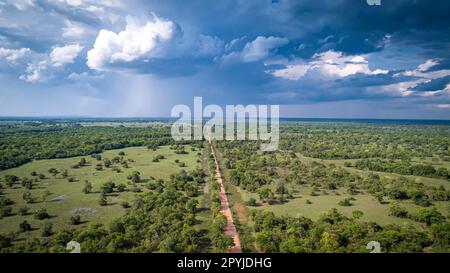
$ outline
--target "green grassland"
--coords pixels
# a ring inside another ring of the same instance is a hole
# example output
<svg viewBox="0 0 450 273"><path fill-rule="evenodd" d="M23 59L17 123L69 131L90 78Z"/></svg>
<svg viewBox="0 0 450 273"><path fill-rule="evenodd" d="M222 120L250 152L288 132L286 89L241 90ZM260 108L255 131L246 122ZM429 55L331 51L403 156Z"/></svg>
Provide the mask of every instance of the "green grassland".
<svg viewBox="0 0 450 273"><path fill-rule="evenodd" d="M120 151L125 152L124 159L128 161L128 169L119 164L114 164L109 168L103 167L103 170L96 170L96 165L103 162L89 156L84 157L87 161L87 165L76 169L70 168L79 162L82 157L76 157L63 159L37 160L19 167L0 172L0 180L6 175L15 175L21 178L35 178L30 175L33 171L46 176L46 178L33 183L33 189L29 190L36 201L31 204L26 204L22 197L23 193L28 190L21 186L19 181L11 188L5 188L3 196L14 201L12 215L0 219L0 229L2 233L17 231L20 223L25 220L31 224L33 231L21 235L23 239L40 236L40 230L46 221L52 222L54 231L76 228L82 228L91 223L105 223L124 214L125 210L120 203L124 201L131 202L137 193L131 191L131 182L126 177L134 171L139 171L143 182L135 184L144 192L149 190L144 186L151 178L158 179L167 179L170 175L180 171L181 169L192 170L199 166L197 151L193 151L187 146L188 154L177 154L168 146L162 146L155 151L142 147L136 147L107 151L101 154L102 159L117 157ZM127 190L123 192L117 192L107 195L108 206L99 206L101 184L112 180L116 185L123 183L127 185ZM41 208L46 208L52 218L43 221L34 219L33 212ZM75 226L70 224L70 217L76 214L81 215L82 224ZM86 179L93 185L92 193L86 194L82 192ZM23 216L18 213L19 207L28 206L30 214ZM51 175L48 171L51 167L61 171L55 176ZM151 161L156 155L162 155L166 158L156 162ZM49 191L50 195L43 202L42 197L45 191ZM68 170L68 178L61 177L62 170ZM175 159L185 163L187 167L181 167L176 163ZM119 168L120 172L113 171L113 167ZM69 183L69 177L75 180Z"/></svg>
<svg viewBox="0 0 450 273"><path fill-rule="evenodd" d="M288 215L296 217L301 216L316 220L324 213L330 209L335 208L346 216L352 217L352 211L361 211L365 214L359 219L366 222L373 221L381 225L392 224L397 224L401 225L406 223L415 225L421 227L425 225L409 219L396 217L389 215L389 203L381 204L372 196L368 194L349 195L341 191L327 191L327 193L316 196L309 196L312 188L304 187L299 192L300 194L294 196L294 198L283 204L274 204L272 205L264 204L255 208L274 212L277 215ZM444 215L448 216L449 212L449 208L447 202L436 202L435 207ZM420 207L409 201L402 201L401 205L405 207L409 212L413 212ZM352 196L355 200L351 202L352 206L341 206L337 203L342 200ZM258 196L252 193L251 196L247 193L248 198ZM312 204L306 203L308 199ZM241 194L245 192L240 190Z"/></svg>
<svg viewBox="0 0 450 273"><path fill-rule="evenodd" d="M356 195L351 195L341 190L323 190L320 195L314 196L310 195L312 188L306 185L299 185L295 187L294 198L283 204L274 204L270 205L266 203L260 205L256 207L248 207L260 210L265 210L273 212L277 215L301 216L316 220L324 213L333 208L350 217L353 211L363 211L363 216L358 220L365 221L373 221L382 225L391 224L412 224L418 227L422 227L425 225L409 219L396 217L389 215L389 200L384 204L380 204L372 195L363 192ZM319 162L326 165L332 164L343 168L352 173L357 173L361 174L374 173L386 178L393 177L399 177L403 175L393 173L375 172L359 170L351 167L345 167L343 163L357 161L352 159L346 160L326 160L308 157L296 152L297 157L302 161L306 163ZM438 187L442 185L447 189L450 189L450 182L442 179L413 176L405 176L417 182L430 186ZM435 202L434 206L441 213L447 217L450 215L450 205L446 202ZM244 190L239 187L235 187L245 202L252 198L258 200L258 194L249 192ZM406 200L399 203L410 212L415 212L420 206L413 204L413 202ZM356 198L352 202L352 206L339 206L339 201L350 197ZM266 186L274 192L273 185ZM306 204L308 199L311 204Z"/></svg>

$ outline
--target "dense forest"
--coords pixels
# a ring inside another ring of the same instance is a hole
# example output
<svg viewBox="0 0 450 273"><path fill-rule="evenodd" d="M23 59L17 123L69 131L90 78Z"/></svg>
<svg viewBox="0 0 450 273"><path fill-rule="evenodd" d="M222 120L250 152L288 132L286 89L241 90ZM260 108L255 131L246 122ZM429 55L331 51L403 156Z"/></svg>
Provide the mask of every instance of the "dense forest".
<svg viewBox="0 0 450 273"><path fill-rule="evenodd" d="M118 149L126 147L141 146L146 146L151 147L173 143L170 133L170 128L166 126L141 127L109 126L82 126L77 123L59 124L49 124L31 123L25 123L0 125L0 170L15 167L28 162L34 159L43 159L62 158L100 153L105 150Z"/></svg>

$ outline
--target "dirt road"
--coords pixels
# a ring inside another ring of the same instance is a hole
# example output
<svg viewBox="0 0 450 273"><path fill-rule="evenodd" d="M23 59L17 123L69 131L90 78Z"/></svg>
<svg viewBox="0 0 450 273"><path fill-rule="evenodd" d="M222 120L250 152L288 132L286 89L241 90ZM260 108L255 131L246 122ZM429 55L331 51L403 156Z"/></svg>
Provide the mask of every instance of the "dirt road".
<svg viewBox="0 0 450 273"><path fill-rule="evenodd" d="M221 174L215 151L210 138L207 138L211 146L211 152L213 156L215 163L215 178L219 185L220 191L219 195L221 202L221 207L220 211L227 219L227 225L225 229L225 235L233 238L234 245L231 249L231 253L242 253L241 245L239 237L233 220L232 213L230 209L227 197L223 183Z"/></svg>

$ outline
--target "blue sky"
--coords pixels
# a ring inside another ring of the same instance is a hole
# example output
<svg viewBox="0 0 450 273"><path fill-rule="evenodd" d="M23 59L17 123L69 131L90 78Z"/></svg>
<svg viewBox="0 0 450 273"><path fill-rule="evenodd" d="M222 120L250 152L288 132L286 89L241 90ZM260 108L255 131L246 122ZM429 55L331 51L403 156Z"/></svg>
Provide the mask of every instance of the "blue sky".
<svg viewBox="0 0 450 273"><path fill-rule="evenodd" d="M174 104L193 104L193 96L202 96L205 104L280 104L281 115L287 117L394 118L450 119L450 1L382 0L380 6L369 6L366 0L271 0L186 1L92 0L0 0L0 116L96 116L111 117L142 116L147 117L168 116Z"/></svg>

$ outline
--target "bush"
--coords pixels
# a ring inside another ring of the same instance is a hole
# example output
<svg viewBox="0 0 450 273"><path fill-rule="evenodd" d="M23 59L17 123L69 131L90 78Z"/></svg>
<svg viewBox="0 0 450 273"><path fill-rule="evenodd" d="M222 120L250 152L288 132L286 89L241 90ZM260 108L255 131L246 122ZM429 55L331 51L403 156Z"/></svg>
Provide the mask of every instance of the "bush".
<svg viewBox="0 0 450 273"><path fill-rule="evenodd" d="M52 235L53 234L52 227L53 229L53 224L48 222L46 222L43 227L43 229L41 235L44 237L48 237Z"/></svg>
<svg viewBox="0 0 450 273"><path fill-rule="evenodd" d="M88 181L86 179L83 189L83 193L87 194L91 193L92 189L92 184Z"/></svg>
<svg viewBox="0 0 450 273"><path fill-rule="evenodd" d="M39 209L39 210L35 212L34 218L38 220L42 220L50 218L50 216L45 208L43 208Z"/></svg>
<svg viewBox="0 0 450 273"><path fill-rule="evenodd" d="M408 217L408 213L406 209L407 208L402 207L397 203L399 202L393 202L390 206L389 210L389 214L393 216L401 218L405 218Z"/></svg>
<svg viewBox="0 0 450 273"><path fill-rule="evenodd" d="M24 221L23 222L19 224L19 231L22 232L26 232L31 231L31 226L26 220Z"/></svg>
<svg viewBox="0 0 450 273"><path fill-rule="evenodd" d="M255 198L250 198L247 202L246 200L246 205L249 206L255 206L257 205L256 200Z"/></svg>
<svg viewBox="0 0 450 273"><path fill-rule="evenodd" d="M102 193L104 194L108 194L113 192L115 187L115 183L111 181L109 181L105 183L101 186Z"/></svg>
<svg viewBox="0 0 450 273"><path fill-rule="evenodd" d="M352 206L351 200L350 198L346 198L338 202L338 205L343 206Z"/></svg>
<svg viewBox="0 0 450 273"><path fill-rule="evenodd" d="M81 222L81 216L79 215L74 215L70 217L70 224L73 225L79 225Z"/></svg>
<svg viewBox="0 0 450 273"><path fill-rule="evenodd" d="M130 204L128 202L124 201L123 202L122 201L120 205L124 208L129 208L130 206Z"/></svg>
<svg viewBox="0 0 450 273"><path fill-rule="evenodd" d="M126 185L122 183L117 186L117 190L118 192L122 192L126 191Z"/></svg>

